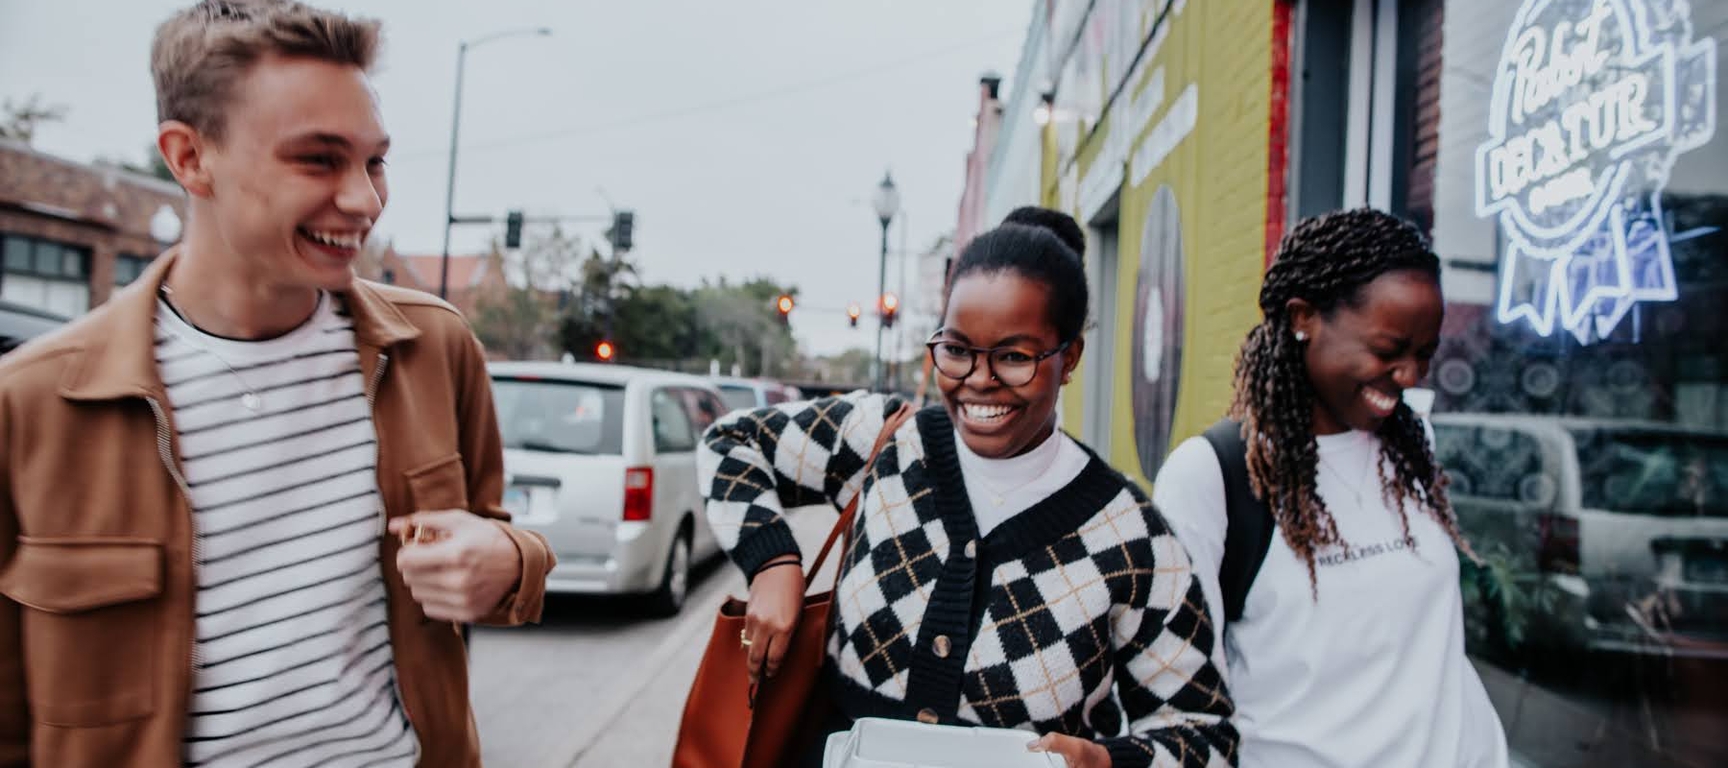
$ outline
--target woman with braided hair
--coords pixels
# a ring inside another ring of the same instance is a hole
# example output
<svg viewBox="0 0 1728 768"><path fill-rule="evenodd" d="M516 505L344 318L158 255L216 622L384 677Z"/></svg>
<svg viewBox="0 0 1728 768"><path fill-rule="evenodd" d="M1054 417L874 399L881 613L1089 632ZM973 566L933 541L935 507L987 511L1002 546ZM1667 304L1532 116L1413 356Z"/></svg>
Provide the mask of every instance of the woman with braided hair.
<svg viewBox="0 0 1728 768"><path fill-rule="evenodd" d="M1417 228L1390 215L1365 208L1307 218L1287 233L1265 278L1258 302L1265 319L1249 332L1238 358L1230 420L1175 449L1159 472L1153 497L1191 556L1213 614L1223 619L1228 684L1236 702L1242 766L1479 766L1502 768L1508 764L1504 735L1485 691L1464 653L1457 549L1473 557L1462 539L1423 423L1402 396L1424 378L1438 343L1443 314L1438 260ZM1238 521L1265 519L1257 547L1243 544L1255 529ZM1244 579L1235 579L1245 551L1253 563ZM1256 509L1259 518L1240 517L1230 504Z"/></svg>

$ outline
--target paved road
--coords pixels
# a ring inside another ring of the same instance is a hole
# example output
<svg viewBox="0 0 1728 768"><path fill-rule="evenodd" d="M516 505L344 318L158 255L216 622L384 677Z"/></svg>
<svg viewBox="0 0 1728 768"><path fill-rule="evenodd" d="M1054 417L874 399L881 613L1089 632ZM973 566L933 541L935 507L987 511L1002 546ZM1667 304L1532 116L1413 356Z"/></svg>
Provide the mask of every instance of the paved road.
<svg viewBox="0 0 1728 768"><path fill-rule="evenodd" d="M729 592L743 594L744 580L728 562L718 558L697 571L685 612L668 620L644 617L630 599L551 596L541 625L507 629L477 628L472 638L471 691L487 768L615 768L641 766L660 768L669 764L685 696L711 629L715 610ZM809 508L793 512L794 531L807 551L814 552L835 517L831 510Z"/></svg>

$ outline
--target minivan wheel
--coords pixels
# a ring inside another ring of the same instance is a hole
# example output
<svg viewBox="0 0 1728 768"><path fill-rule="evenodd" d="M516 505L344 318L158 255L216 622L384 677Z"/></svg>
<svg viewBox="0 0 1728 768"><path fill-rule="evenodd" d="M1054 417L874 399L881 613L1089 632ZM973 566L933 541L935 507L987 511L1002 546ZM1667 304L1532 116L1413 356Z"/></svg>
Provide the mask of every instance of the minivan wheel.
<svg viewBox="0 0 1728 768"><path fill-rule="evenodd" d="M656 615L669 616L678 613L687 599L690 579L692 544L690 532L686 529L679 532L672 543L659 589L652 596L649 610Z"/></svg>

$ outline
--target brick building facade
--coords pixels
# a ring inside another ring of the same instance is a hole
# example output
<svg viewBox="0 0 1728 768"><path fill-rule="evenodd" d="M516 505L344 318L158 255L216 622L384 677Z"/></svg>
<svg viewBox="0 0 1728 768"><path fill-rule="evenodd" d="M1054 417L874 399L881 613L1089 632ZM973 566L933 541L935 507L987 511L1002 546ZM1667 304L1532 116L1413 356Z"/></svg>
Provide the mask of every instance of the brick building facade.
<svg viewBox="0 0 1728 768"><path fill-rule="evenodd" d="M0 140L0 299L69 317L81 314L106 301L114 289L131 281L151 259L178 238L188 208L185 193L176 184L111 166L78 163L44 153L17 142Z"/></svg>
<svg viewBox="0 0 1728 768"><path fill-rule="evenodd" d="M154 257L178 239L187 213L188 198L177 184L112 166L81 163L50 155L13 141L0 140L0 301L73 318L105 302L115 289L132 281ZM440 287L440 256L401 254L387 245L372 250L355 265L358 276L437 294ZM485 296L504 290L506 279L494 254L460 254L450 257L449 300L471 318Z"/></svg>

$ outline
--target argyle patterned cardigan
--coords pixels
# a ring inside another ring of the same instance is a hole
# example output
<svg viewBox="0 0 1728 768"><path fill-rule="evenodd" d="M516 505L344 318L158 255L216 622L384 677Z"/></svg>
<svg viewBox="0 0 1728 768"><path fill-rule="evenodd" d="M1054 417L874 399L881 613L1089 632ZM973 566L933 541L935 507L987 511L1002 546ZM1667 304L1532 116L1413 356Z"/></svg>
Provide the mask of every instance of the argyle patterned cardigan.
<svg viewBox="0 0 1728 768"><path fill-rule="evenodd" d="M823 503L843 507L858 493L863 495L837 587L827 666L842 714L1056 732L1094 740L1108 748L1115 766L1234 766L1237 741L1212 623L1186 554L1143 491L1095 456L1075 481L980 538L956 457L952 421L941 407L926 408L900 428L869 468L865 460L898 398L862 393L732 413L709 428L697 460L711 528L730 557L749 575L773 557L800 551L782 514L785 508Z"/></svg>

